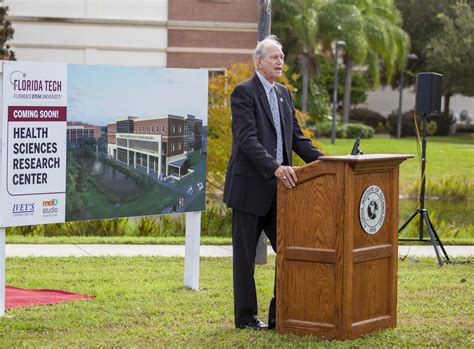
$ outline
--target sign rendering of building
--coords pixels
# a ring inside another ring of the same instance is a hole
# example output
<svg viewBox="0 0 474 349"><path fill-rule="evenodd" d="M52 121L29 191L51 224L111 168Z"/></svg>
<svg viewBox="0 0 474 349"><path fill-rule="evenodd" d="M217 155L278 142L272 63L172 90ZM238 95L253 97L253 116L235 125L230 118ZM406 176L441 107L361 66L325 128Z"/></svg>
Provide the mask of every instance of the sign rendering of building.
<svg viewBox="0 0 474 349"><path fill-rule="evenodd" d="M109 66L69 65L62 63L2 62L2 116L0 126L1 140L0 227L55 223L70 221L149 215L164 213L202 211L205 207L206 157L202 150L207 126L207 86L208 72L204 70Z"/></svg>
<svg viewBox="0 0 474 349"><path fill-rule="evenodd" d="M108 156L134 168L140 167L145 169L146 173L161 179L171 176L175 179L179 179L190 172L188 159L196 151L200 151L202 147L202 120L196 119L193 114L186 117L172 115L142 119L131 117L111 123L107 125L108 141Z"/></svg>
<svg viewBox="0 0 474 349"><path fill-rule="evenodd" d="M97 126L82 122L78 121L67 121L67 142L69 147L74 147L80 144L84 141L88 140L89 141L96 141L100 138L101 134L100 126Z"/></svg>

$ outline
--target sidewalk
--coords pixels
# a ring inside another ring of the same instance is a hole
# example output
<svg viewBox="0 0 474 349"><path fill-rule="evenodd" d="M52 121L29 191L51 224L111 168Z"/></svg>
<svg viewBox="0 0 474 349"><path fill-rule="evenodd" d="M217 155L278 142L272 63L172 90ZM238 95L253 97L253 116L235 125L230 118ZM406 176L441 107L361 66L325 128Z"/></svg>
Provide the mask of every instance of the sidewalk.
<svg viewBox="0 0 474 349"><path fill-rule="evenodd" d="M68 257L72 256L76 257L91 256L153 256L176 257L184 257L185 253L185 245L115 245L93 244L51 244L47 245L29 244L6 244L6 257ZM427 246L399 246L399 255L411 257L436 257L434 249L431 245ZM232 246L215 246L205 245L200 247L200 255L203 257L232 257ZM449 257L463 257L474 256L474 246L444 246ZM268 255L274 255L272 248L268 246Z"/></svg>

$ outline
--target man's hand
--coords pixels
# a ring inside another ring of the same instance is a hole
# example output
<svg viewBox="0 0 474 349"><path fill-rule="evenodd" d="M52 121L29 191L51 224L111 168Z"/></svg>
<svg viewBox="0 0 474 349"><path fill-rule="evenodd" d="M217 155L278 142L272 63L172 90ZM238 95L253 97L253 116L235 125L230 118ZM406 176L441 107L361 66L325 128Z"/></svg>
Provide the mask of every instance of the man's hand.
<svg viewBox="0 0 474 349"><path fill-rule="evenodd" d="M282 181L288 189L290 189L296 186L297 178L294 169L294 167L288 166L281 166L279 167L278 167L274 174L275 176L276 177Z"/></svg>

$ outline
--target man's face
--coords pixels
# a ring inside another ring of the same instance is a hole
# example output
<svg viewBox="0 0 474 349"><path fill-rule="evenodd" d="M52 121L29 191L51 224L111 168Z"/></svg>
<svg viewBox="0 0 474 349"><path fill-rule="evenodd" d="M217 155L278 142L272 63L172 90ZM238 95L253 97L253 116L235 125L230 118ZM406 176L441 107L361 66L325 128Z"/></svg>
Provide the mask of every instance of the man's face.
<svg viewBox="0 0 474 349"><path fill-rule="evenodd" d="M284 55L282 51L278 46L272 44L264 48L264 58L257 57L257 66L258 70L268 81L272 83L280 77L281 77L284 60Z"/></svg>

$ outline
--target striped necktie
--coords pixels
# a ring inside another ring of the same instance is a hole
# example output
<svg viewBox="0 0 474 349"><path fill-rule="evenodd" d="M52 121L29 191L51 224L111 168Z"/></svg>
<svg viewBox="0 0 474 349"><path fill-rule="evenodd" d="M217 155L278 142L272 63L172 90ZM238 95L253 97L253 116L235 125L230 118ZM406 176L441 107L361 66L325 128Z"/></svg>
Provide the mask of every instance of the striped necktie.
<svg viewBox="0 0 474 349"><path fill-rule="evenodd" d="M276 131L277 137L277 145L276 160L280 165L283 161L283 144L279 110L276 93L274 85L270 90L269 97L270 106Z"/></svg>

